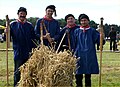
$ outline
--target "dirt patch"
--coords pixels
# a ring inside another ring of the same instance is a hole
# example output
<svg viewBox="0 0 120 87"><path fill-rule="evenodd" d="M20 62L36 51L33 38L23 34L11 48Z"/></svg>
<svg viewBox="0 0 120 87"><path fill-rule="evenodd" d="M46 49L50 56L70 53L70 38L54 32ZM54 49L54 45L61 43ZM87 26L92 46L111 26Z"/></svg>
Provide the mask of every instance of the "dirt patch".
<svg viewBox="0 0 120 87"><path fill-rule="evenodd" d="M116 71L120 71L120 66L103 66L102 70L103 68L103 71L114 71L112 70Z"/></svg>

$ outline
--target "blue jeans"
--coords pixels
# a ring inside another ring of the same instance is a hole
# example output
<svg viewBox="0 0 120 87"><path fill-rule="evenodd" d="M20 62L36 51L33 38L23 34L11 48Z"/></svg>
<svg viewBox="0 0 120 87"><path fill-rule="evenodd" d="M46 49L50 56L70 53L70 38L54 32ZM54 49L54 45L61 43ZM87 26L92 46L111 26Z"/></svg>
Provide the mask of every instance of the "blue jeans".
<svg viewBox="0 0 120 87"><path fill-rule="evenodd" d="M25 60L14 60L14 87L17 86L18 81L19 83L20 78L20 74L19 67L24 64L27 60L28 59L23 59Z"/></svg>

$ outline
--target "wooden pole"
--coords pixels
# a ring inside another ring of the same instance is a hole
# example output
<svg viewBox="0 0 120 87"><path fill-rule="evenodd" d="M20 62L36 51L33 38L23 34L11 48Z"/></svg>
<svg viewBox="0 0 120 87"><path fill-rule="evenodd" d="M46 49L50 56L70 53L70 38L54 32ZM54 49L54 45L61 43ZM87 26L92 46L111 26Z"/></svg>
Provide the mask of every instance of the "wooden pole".
<svg viewBox="0 0 120 87"><path fill-rule="evenodd" d="M51 41L50 40L51 38L49 33L45 25L44 20L41 21L41 22L45 30L46 34L48 34L48 41L50 44L53 49L53 45Z"/></svg>
<svg viewBox="0 0 120 87"><path fill-rule="evenodd" d="M8 66L8 49L10 46L10 29L9 18L7 14L6 16L6 63L7 75L7 87L9 86L9 78L8 71L9 73Z"/></svg>
<svg viewBox="0 0 120 87"><path fill-rule="evenodd" d="M68 44L69 50L71 50L70 41L70 36L68 28L66 31L68 39Z"/></svg>
<svg viewBox="0 0 120 87"><path fill-rule="evenodd" d="M101 87L101 79L102 67L102 56L103 44L103 18L100 18L101 23L100 26L100 68L99 81L99 87Z"/></svg>
<svg viewBox="0 0 120 87"><path fill-rule="evenodd" d="M56 51L56 53L58 53L58 49L59 50L62 43L66 35L66 32L65 32L62 38L58 47Z"/></svg>
<svg viewBox="0 0 120 87"><path fill-rule="evenodd" d="M6 26L7 30L6 28L6 33L7 37L6 35L7 38L6 38L8 42L7 45L8 43L8 48L10 48L10 23L8 15L6 15Z"/></svg>
<svg viewBox="0 0 120 87"><path fill-rule="evenodd" d="M41 22L40 24L40 32L41 36L40 37L42 47L43 45L43 27Z"/></svg>

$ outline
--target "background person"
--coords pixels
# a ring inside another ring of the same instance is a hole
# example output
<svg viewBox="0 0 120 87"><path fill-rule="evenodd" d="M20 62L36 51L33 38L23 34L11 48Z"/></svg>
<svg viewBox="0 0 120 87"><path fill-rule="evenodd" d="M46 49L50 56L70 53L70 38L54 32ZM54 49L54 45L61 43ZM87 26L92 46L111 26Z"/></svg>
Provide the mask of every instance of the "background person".
<svg viewBox="0 0 120 87"><path fill-rule="evenodd" d="M118 30L116 33L116 49L118 52L118 47L120 35Z"/></svg>
<svg viewBox="0 0 120 87"><path fill-rule="evenodd" d="M110 37L110 51L113 51L111 50L115 51L116 49L116 31L112 25L110 32L109 30L109 32L108 36Z"/></svg>

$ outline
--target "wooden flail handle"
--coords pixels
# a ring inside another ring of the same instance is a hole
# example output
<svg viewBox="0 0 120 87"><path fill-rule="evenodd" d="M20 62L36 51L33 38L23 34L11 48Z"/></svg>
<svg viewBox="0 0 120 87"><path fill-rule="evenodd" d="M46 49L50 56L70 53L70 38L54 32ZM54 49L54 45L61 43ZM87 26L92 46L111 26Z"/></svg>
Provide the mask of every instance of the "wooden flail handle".
<svg viewBox="0 0 120 87"><path fill-rule="evenodd" d="M45 30L47 37L48 41L50 44L53 49L53 44L52 44L50 35L45 25L44 20L41 20L41 23L43 27ZM47 36L47 34L48 34L48 35Z"/></svg>
<svg viewBox="0 0 120 87"><path fill-rule="evenodd" d="M103 20L105 19L101 18L100 19L100 68L99 81L99 87L101 87L101 80L102 68L102 56L103 44Z"/></svg>
<svg viewBox="0 0 120 87"><path fill-rule="evenodd" d="M8 49L10 46L10 26L9 22L10 24L8 15L6 15L6 66L7 74L6 72L7 76L7 87L9 86L9 77L8 72L9 74L8 65Z"/></svg>
<svg viewBox="0 0 120 87"><path fill-rule="evenodd" d="M6 47L10 48L10 23L8 15L6 15L6 41L8 46Z"/></svg>
<svg viewBox="0 0 120 87"><path fill-rule="evenodd" d="M43 47L43 27L41 22L40 24L40 32L41 36L40 37L41 44Z"/></svg>
<svg viewBox="0 0 120 87"><path fill-rule="evenodd" d="M69 29L66 29L66 31L68 39L68 45L70 51L71 49L70 40L70 36Z"/></svg>
<svg viewBox="0 0 120 87"><path fill-rule="evenodd" d="M103 49L102 45L103 47L103 34L104 36L103 27L103 20L105 19L101 18L100 21L101 21L100 28L100 51L104 50Z"/></svg>
<svg viewBox="0 0 120 87"><path fill-rule="evenodd" d="M56 51L57 54L63 41L66 35L66 32L65 32L62 38Z"/></svg>

